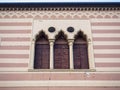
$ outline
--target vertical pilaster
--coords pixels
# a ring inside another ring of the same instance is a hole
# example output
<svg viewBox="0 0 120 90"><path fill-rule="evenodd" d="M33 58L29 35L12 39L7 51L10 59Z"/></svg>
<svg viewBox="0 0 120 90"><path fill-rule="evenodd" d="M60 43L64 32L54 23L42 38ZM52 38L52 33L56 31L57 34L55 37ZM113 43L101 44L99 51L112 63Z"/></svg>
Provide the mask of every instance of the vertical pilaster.
<svg viewBox="0 0 120 90"><path fill-rule="evenodd" d="M94 52L93 49L93 45L91 39L88 39L88 55L89 65L89 69L95 69L94 57L93 52Z"/></svg>
<svg viewBox="0 0 120 90"><path fill-rule="evenodd" d="M54 69L54 53L53 48L54 50L53 46L54 48L54 40L49 40L50 46L50 69Z"/></svg>
<svg viewBox="0 0 120 90"><path fill-rule="evenodd" d="M35 40L33 38L31 45L31 47L30 58L30 62L29 69L34 69L34 58L35 52L34 54L35 48Z"/></svg>
<svg viewBox="0 0 120 90"><path fill-rule="evenodd" d="M69 52L70 64L70 69L74 69L73 56L73 41L75 40L69 40Z"/></svg>

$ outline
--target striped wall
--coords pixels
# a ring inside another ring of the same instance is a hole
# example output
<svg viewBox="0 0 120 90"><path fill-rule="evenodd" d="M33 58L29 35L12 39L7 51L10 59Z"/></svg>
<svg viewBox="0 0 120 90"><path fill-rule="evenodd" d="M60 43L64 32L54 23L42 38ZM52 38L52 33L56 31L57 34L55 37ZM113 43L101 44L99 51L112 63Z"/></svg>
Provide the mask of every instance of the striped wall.
<svg viewBox="0 0 120 90"><path fill-rule="evenodd" d="M93 36L94 52L95 62L97 72L98 71L120 71L120 19L92 19L91 22L92 32Z"/></svg>
<svg viewBox="0 0 120 90"><path fill-rule="evenodd" d="M28 72L28 66L30 58L30 57L31 35L33 27L32 28L33 22L32 24L33 20L28 18L20 19L14 18L16 19L0 19L0 90L120 90L120 19L95 19L91 19L90 18L93 41L94 54L95 62L95 67L96 71L94 72L85 71L63 72L58 72L52 71L54 72L44 71L45 72L39 71Z"/></svg>
<svg viewBox="0 0 120 90"><path fill-rule="evenodd" d="M32 25L32 20L30 19L0 19L0 71L16 71L27 70L28 66L30 51L30 45Z"/></svg>

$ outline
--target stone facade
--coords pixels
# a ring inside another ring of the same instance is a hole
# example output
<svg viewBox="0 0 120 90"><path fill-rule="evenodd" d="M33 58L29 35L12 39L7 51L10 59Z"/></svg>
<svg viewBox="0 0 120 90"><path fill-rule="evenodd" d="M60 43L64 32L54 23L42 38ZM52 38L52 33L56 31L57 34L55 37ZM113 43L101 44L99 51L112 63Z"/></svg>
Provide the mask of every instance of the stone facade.
<svg viewBox="0 0 120 90"><path fill-rule="evenodd" d="M0 10L0 90L49 90L67 90L65 89L74 90L80 90L84 89L87 90L91 89L96 90L119 90L120 88L120 30L120 7L112 6L114 7L50 7L38 8L32 7L28 8L24 8L1 7ZM67 42L68 40L70 50L69 54L70 58L70 69L62 69L56 70L53 66L53 56L54 50L53 52L55 37L61 30L67 37ZM88 49L89 65L89 69L80 69L75 70L72 66L73 62L72 57L73 59L72 52L72 47L75 37L79 31L83 32L87 37ZM35 47L34 49L35 44L36 36L42 31L48 36L50 48L50 69L45 70L43 69L39 69L37 70L33 68L34 62L34 55ZM69 27L74 27L74 32L68 32L67 29ZM55 32L49 32L49 27L55 27Z"/></svg>

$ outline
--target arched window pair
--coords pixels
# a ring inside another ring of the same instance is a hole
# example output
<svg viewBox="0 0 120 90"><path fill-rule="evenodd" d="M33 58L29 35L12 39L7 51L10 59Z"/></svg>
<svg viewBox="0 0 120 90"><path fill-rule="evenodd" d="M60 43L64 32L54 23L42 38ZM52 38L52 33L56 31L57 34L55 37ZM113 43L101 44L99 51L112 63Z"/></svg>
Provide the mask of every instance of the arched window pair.
<svg viewBox="0 0 120 90"><path fill-rule="evenodd" d="M54 47L52 48L54 48L53 52L54 50L54 54L53 61L54 59L53 65L54 69L69 69L70 67L70 61L69 46L67 38L67 36L61 31L55 38ZM50 48L49 41L47 36L42 30L42 33L41 31L37 37L36 36L35 49L34 66L35 69L50 69ZM88 49L86 37L81 31L75 36L75 39L73 45L73 63L74 69L87 69L89 68L88 59L88 51L87 47Z"/></svg>

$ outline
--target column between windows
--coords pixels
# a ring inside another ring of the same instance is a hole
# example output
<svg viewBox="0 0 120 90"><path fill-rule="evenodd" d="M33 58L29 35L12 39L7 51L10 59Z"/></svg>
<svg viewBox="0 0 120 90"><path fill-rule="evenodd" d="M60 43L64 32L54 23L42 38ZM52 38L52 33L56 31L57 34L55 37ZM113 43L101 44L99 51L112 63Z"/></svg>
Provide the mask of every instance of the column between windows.
<svg viewBox="0 0 120 90"><path fill-rule="evenodd" d="M70 65L70 69L74 69L73 56L73 44L74 40L68 40L69 44L69 55Z"/></svg>
<svg viewBox="0 0 120 90"><path fill-rule="evenodd" d="M50 69L54 69L54 50L53 52L54 46L54 40L49 40L50 46Z"/></svg>

